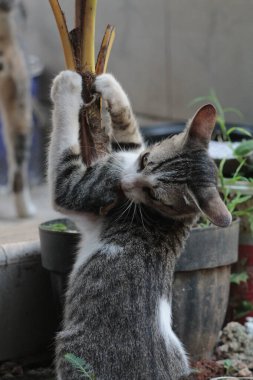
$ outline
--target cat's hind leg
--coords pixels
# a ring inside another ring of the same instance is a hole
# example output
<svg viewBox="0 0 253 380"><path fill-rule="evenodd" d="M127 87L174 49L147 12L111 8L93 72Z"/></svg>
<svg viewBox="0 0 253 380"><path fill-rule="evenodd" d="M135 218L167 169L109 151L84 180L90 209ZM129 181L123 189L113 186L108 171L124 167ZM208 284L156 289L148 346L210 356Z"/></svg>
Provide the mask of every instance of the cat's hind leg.
<svg viewBox="0 0 253 380"><path fill-rule="evenodd" d="M119 144L121 148L130 149L139 148L143 146L143 140L139 130L139 126L132 109L129 99L118 81L110 74L102 74L95 79L94 88L96 92L100 93L103 99L107 104L111 119L113 131L112 142L113 147L117 149L117 145Z"/></svg>

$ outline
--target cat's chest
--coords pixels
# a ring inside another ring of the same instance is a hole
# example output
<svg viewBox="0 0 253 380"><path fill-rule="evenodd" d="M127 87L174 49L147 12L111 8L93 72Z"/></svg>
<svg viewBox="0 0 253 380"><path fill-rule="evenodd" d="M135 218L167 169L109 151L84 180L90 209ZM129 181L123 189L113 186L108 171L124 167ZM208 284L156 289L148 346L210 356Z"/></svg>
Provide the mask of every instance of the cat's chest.
<svg viewBox="0 0 253 380"><path fill-rule="evenodd" d="M74 267L74 273L91 261L94 261L98 267L103 262L103 266L111 266L115 272L120 272L125 275L125 280L132 278L134 272L134 277L138 278L145 274L148 282L160 277L164 277L165 272L172 273L180 250L177 240L171 238L170 234L161 233L155 229L148 231L140 226L136 225L122 224L106 220L101 217L97 217L87 214L75 220L82 237L80 243Z"/></svg>

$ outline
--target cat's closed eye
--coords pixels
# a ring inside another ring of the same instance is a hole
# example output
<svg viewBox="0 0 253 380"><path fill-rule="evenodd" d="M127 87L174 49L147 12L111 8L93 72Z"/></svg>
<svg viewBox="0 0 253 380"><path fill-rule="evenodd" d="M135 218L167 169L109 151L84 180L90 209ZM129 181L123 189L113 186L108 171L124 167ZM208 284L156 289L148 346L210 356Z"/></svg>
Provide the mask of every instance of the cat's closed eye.
<svg viewBox="0 0 253 380"><path fill-rule="evenodd" d="M147 166L148 162L148 158L150 153L148 152L144 154L141 158L140 165L140 169L142 170Z"/></svg>

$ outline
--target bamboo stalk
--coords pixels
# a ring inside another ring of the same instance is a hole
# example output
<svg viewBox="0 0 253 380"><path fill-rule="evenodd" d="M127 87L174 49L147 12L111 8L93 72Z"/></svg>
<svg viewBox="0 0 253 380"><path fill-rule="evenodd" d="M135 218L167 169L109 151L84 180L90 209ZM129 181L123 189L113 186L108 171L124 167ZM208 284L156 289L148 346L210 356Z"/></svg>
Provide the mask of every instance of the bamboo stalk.
<svg viewBox="0 0 253 380"><path fill-rule="evenodd" d="M108 24L102 41L102 42L98 56L96 66L96 74L99 75L106 72L111 51L115 38L115 27Z"/></svg>
<svg viewBox="0 0 253 380"><path fill-rule="evenodd" d="M84 5L83 6L84 8L83 13L84 11L83 17L85 18L81 21L82 29L82 40L81 55L82 53L81 60L81 71L83 72L87 71L95 73L95 28L96 14L97 0L83 0Z"/></svg>
<svg viewBox="0 0 253 380"><path fill-rule="evenodd" d="M58 0L49 0L52 9L57 25L61 39L62 44L64 52L66 67L70 70L75 70L76 68L75 60L73 50L68 31L65 17L60 7Z"/></svg>

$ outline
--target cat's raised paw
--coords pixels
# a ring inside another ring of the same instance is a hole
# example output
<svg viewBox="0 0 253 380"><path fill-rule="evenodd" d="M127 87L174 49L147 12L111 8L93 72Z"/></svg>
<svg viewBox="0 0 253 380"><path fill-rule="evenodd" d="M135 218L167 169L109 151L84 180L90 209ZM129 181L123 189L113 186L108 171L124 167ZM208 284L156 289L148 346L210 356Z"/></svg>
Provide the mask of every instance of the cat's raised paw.
<svg viewBox="0 0 253 380"><path fill-rule="evenodd" d="M54 102L58 100L62 100L64 96L68 97L72 95L77 96L81 103L82 81L82 79L80 75L73 71L67 70L66 70L57 75L53 82L53 84L51 90L51 98Z"/></svg>
<svg viewBox="0 0 253 380"><path fill-rule="evenodd" d="M118 97L122 96L123 91L120 85L113 75L109 74L103 74L96 77L93 87L94 91L100 94L101 94L102 98L107 101L110 102L114 100Z"/></svg>

